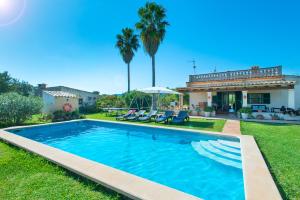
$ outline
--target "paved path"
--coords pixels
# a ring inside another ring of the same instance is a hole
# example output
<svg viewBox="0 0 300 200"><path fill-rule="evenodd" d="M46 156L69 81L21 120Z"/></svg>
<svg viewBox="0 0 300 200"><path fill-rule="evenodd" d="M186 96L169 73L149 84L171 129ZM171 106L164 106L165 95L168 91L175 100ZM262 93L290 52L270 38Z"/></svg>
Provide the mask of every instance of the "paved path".
<svg viewBox="0 0 300 200"><path fill-rule="evenodd" d="M230 120L227 120L223 128L223 131L221 132L226 133L235 134L240 135L241 134L240 127L240 121L238 120L234 120L228 119Z"/></svg>

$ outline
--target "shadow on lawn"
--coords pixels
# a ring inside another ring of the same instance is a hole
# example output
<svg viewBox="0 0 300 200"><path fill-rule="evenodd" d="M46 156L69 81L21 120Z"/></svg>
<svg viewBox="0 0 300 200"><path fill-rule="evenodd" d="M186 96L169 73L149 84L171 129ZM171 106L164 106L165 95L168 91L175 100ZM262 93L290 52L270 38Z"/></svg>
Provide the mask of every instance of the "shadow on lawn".
<svg viewBox="0 0 300 200"><path fill-rule="evenodd" d="M194 127L209 128L213 128L215 123L213 122L205 122L193 121L189 121L182 125L183 127L186 126Z"/></svg>

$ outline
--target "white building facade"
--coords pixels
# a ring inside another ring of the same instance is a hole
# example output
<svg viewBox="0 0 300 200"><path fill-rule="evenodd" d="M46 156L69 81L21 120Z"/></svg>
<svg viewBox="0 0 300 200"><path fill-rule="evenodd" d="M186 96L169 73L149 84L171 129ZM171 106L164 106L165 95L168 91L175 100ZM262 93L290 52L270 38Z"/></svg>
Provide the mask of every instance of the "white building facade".
<svg viewBox="0 0 300 200"><path fill-rule="evenodd" d="M70 93L59 91L43 91L42 93L42 97L44 105L42 111L43 113L48 114L52 114L53 112L66 109L67 108L69 112L78 110L79 106L78 101L78 97L75 95Z"/></svg>
<svg viewBox="0 0 300 200"><path fill-rule="evenodd" d="M237 112L241 107L249 107L259 105L264 106L269 111L282 108L280 107L290 108L295 110L300 109L300 76L286 75L282 75L282 67L280 66L265 68L260 68L256 66L248 70L229 71L225 72L194 75L190 75L189 80L187 83L186 87L178 88L178 92L188 92L190 97L190 109L195 110L198 108L203 109L206 107L214 107L217 113Z"/></svg>

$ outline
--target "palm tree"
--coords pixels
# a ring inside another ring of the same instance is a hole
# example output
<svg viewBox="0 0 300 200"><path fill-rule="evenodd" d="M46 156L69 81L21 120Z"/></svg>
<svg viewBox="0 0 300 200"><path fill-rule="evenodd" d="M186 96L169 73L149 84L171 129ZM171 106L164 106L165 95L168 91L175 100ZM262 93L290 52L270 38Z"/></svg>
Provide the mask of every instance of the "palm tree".
<svg viewBox="0 0 300 200"><path fill-rule="evenodd" d="M136 28L140 31L140 35L145 51L148 53L152 60L152 86L154 87L156 83L155 80L155 55L158 49L164 38L166 31L166 27L170 24L165 20L166 16L166 12L165 9L161 6L153 2L149 3L149 2L144 5L146 6L139 9L138 14L140 18L140 22L136 23Z"/></svg>
<svg viewBox="0 0 300 200"><path fill-rule="evenodd" d="M128 76L128 92L130 92L130 63L134 55L134 51L135 53L139 47L138 36L139 35L134 34L134 30L130 28L124 28L123 30L122 28L122 33L117 35L117 39L116 46L119 50L124 62L127 64Z"/></svg>

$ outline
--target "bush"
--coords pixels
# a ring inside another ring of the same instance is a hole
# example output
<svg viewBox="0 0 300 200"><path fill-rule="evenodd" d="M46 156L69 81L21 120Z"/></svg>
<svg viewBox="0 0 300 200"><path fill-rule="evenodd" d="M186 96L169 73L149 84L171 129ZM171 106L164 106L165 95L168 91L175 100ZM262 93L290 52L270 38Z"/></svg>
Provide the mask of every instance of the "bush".
<svg viewBox="0 0 300 200"><path fill-rule="evenodd" d="M215 110L213 108L208 106L209 107L205 107L204 112L213 112Z"/></svg>
<svg viewBox="0 0 300 200"><path fill-rule="evenodd" d="M41 99L42 98L30 96L28 97L23 96L16 93L5 93L1 95L0 96L0 122L4 124L5 125L19 125L32 117L32 115L40 113L41 110L43 106L43 103Z"/></svg>
<svg viewBox="0 0 300 200"><path fill-rule="evenodd" d="M96 107L99 112L102 108L121 107L125 107L125 103L124 99L120 96L112 95L102 95L97 101L97 107Z"/></svg>
<svg viewBox="0 0 300 200"><path fill-rule="evenodd" d="M84 106L79 108L79 112L85 114L89 114L96 113L100 111L99 108L98 110L96 105L92 105L90 106Z"/></svg>
<svg viewBox="0 0 300 200"><path fill-rule="evenodd" d="M263 115L259 114L256 116L257 121L258 120L264 120L265 118Z"/></svg>
<svg viewBox="0 0 300 200"><path fill-rule="evenodd" d="M54 122L65 121L77 119L81 119L85 117L84 116L80 114L78 110L71 112L67 112L62 110L58 110L53 113L52 121Z"/></svg>
<svg viewBox="0 0 300 200"><path fill-rule="evenodd" d="M250 114L252 113L252 109L249 107L244 107L242 108L237 112L241 113Z"/></svg>

